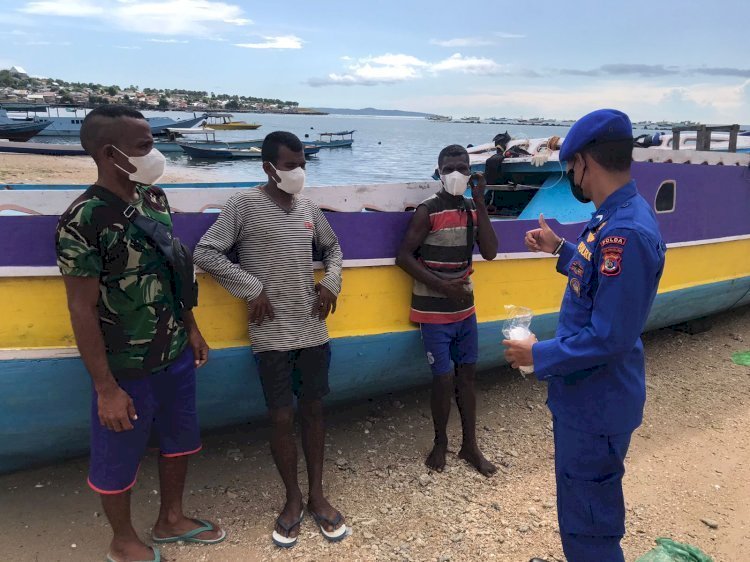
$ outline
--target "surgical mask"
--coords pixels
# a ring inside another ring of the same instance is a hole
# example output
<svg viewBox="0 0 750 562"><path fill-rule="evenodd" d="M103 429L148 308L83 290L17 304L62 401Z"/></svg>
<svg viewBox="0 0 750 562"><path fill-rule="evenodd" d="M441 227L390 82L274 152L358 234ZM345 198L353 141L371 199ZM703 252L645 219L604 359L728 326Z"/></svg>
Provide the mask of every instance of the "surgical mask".
<svg viewBox="0 0 750 562"><path fill-rule="evenodd" d="M304 187L306 176L305 170L301 167L297 167L292 170L286 171L277 169L273 164L269 162L275 173L280 179L277 183L278 188L287 193L292 195L300 193Z"/></svg>
<svg viewBox="0 0 750 562"><path fill-rule="evenodd" d="M567 177L570 185L570 189L573 196L580 202L585 204L591 202L591 199L587 198L584 194L582 188L582 184L587 168L584 168L581 178L581 182L577 184L575 182L575 172L573 167L571 170L567 171Z"/></svg>
<svg viewBox="0 0 750 562"><path fill-rule="evenodd" d="M466 191L470 177L458 171L454 171L449 174L440 176L442 184L448 193L454 196L460 196Z"/></svg>
<svg viewBox="0 0 750 562"><path fill-rule="evenodd" d="M154 148L147 154L143 156L129 156L113 145L116 150L126 157L129 163L137 169L133 172L128 172L123 168L115 163L116 167L127 174L131 181L144 185L152 185L158 181L164 174L166 160L164 156L161 152Z"/></svg>

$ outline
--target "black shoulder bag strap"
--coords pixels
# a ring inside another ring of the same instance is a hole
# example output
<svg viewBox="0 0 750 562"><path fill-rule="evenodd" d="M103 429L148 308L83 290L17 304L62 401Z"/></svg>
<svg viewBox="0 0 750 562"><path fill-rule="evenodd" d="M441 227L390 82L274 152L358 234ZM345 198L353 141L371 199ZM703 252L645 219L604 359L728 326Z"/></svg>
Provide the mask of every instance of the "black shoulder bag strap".
<svg viewBox="0 0 750 562"><path fill-rule="evenodd" d="M180 300L182 307L189 310L197 305L197 284L195 280L192 254L188 248L172 235L171 230L164 224L143 215L134 207L121 199L104 187L97 185L93 185L88 188L87 193L100 199L116 210L143 232L157 247L166 258L173 270L175 281L175 293Z"/></svg>

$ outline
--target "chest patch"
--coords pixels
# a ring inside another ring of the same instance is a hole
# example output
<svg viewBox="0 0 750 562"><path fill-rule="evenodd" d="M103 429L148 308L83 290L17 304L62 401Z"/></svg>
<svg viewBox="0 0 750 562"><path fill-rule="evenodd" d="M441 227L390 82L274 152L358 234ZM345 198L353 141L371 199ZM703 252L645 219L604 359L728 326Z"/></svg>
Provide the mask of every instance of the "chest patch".
<svg viewBox="0 0 750 562"><path fill-rule="evenodd" d="M578 246L577 249L578 253L582 256L588 261L590 261L592 256L591 252L583 241L581 241Z"/></svg>

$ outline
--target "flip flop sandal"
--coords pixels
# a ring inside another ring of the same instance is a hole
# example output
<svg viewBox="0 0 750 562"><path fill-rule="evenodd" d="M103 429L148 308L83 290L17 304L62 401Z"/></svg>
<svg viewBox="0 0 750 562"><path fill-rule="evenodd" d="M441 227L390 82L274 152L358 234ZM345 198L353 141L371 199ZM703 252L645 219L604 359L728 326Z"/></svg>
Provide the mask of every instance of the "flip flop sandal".
<svg viewBox="0 0 750 562"><path fill-rule="evenodd" d="M197 538L197 535L207 531L213 531L217 529L214 525L207 521L199 519L193 519L191 520L200 525L202 525L197 528L178 536L163 538L155 537L152 532L152 539L155 543L160 544L182 542L200 544L216 544L222 542L226 537L226 531L222 528L220 536L214 539L203 539Z"/></svg>
<svg viewBox="0 0 750 562"><path fill-rule="evenodd" d="M160 552L158 548L154 547L150 547L154 553L154 557L152 560L148 561L140 561L143 562L161 562ZM109 553L106 558L106 562L117 562Z"/></svg>
<svg viewBox="0 0 750 562"><path fill-rule="evenodd" d="M343 522L343 516L338 511L335 518L331 520L308 509L309 512L319 527L321 533L328 542L339 542L348 537L351 533L351 528L347 527ZM323 522L328 524L335 529L330 532L325 529Z"/></svg>
<svg viewBox="0 0 750 562"><path fill-rule="evenodd" d="M292 529L293 529L301 524L304 518L304 506L299 517L296 521L289 525L287 525L281 521L281 516L277 517L276 524L278 525L284 530L287 536L282 535L275 530L272 533L272 540L275 545L281 548L290 548L296 545L298 541L299 535L295 537L290 537L288 536Z"/></svg>

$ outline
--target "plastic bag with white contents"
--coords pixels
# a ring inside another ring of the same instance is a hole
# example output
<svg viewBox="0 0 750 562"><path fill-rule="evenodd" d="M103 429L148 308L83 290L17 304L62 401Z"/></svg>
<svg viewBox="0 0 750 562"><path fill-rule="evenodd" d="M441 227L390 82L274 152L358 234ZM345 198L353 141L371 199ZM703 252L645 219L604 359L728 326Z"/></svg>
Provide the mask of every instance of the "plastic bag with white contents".
<svg viewBox="0 0 750 562"><path fill-rule="evenodd" d="M531 309L514 305L505 305L507 317L503 324L502 333L507 340L519 340L526 339L532 335L530 325L533 318L533 313ZM533 365L519 366L519 370L523 376L533 373L534 369Z"/></svg>

